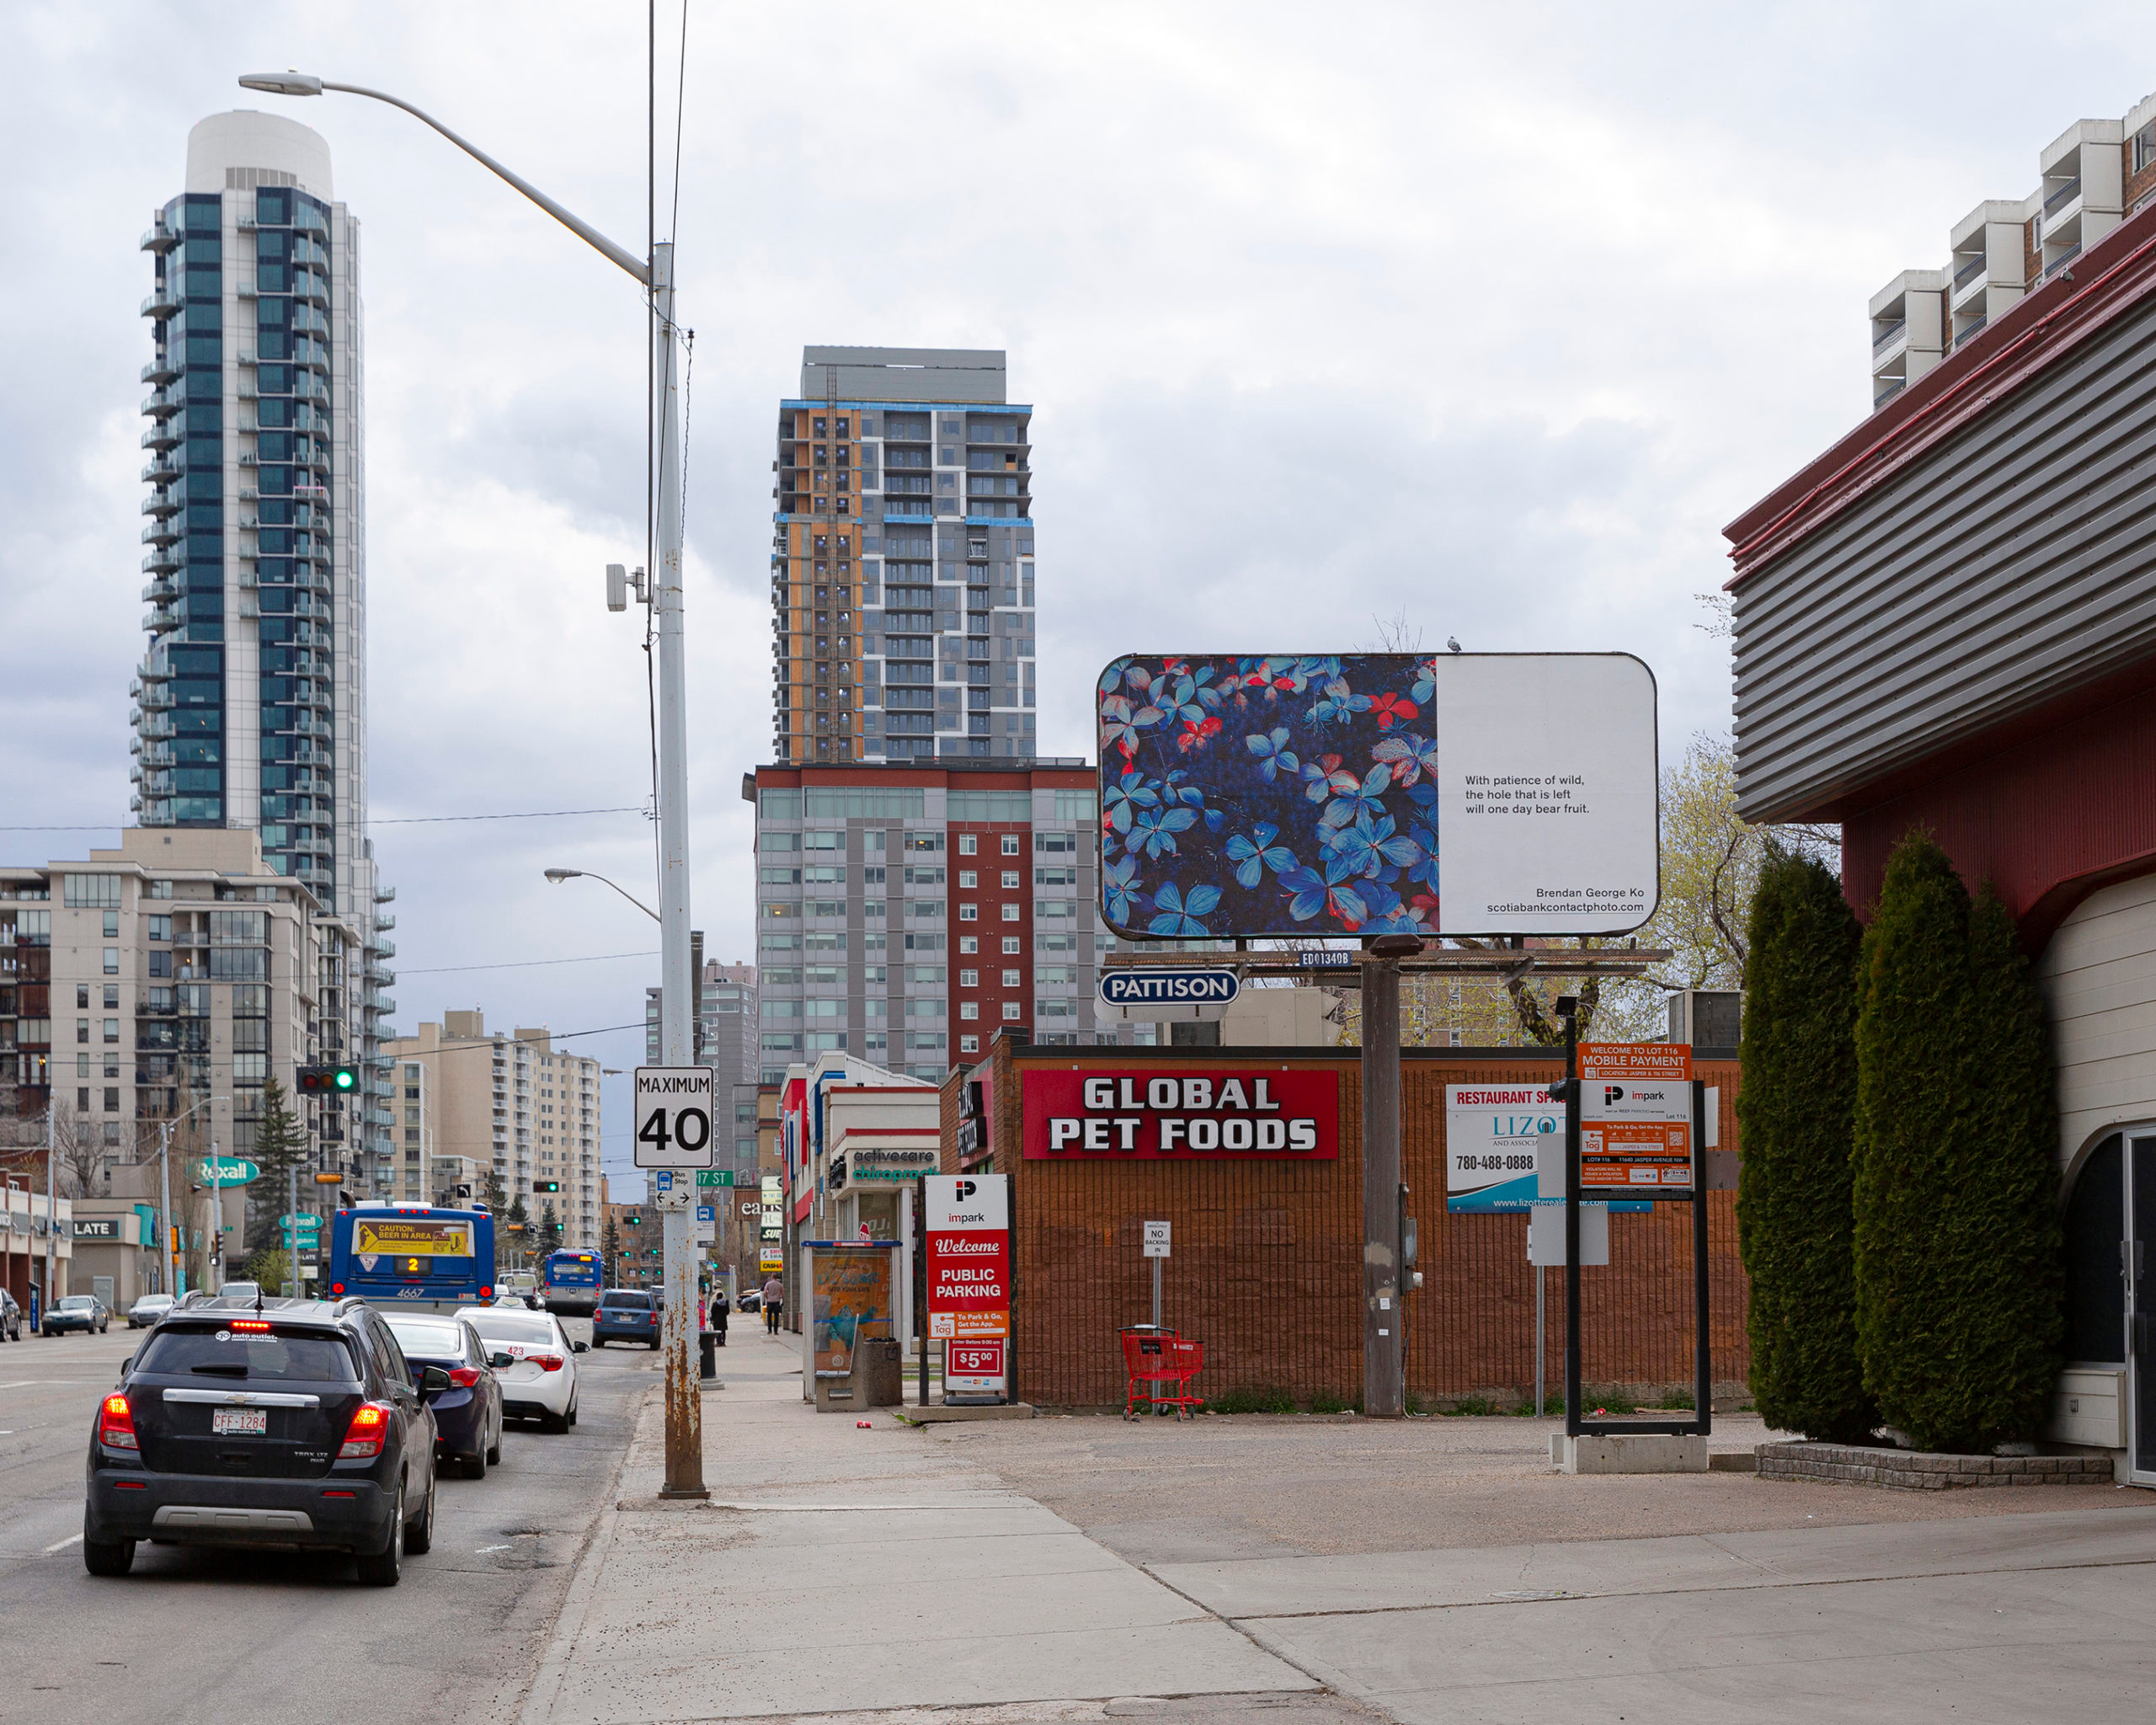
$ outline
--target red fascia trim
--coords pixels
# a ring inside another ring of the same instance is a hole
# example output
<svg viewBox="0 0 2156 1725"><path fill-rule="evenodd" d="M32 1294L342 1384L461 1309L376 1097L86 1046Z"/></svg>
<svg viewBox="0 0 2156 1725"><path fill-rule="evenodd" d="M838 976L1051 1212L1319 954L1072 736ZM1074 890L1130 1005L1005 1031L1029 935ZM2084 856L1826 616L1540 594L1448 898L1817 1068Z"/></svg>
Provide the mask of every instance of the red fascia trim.
<svg viewBox="0 0 2156 1725"><path fill-rule="evenodd" d="M2156 291L2156 205L2150 206L2073 261L2094 280L2068 281L2067 274L2030 294L1961 351L1957 352L1723 530L1736 569L1724 590L1733 590L1762 564L1786 552L1852 503L1940 442Z"/></svg>

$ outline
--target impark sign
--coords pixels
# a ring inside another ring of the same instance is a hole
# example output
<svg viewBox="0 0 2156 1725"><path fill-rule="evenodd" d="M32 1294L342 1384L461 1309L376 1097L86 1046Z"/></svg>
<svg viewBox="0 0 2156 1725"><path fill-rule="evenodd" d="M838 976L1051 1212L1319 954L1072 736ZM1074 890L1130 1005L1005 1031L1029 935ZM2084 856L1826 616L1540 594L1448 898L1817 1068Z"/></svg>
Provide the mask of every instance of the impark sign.
<svg viewBox="0 0 2156 1725"><path fill-rule="evenodd" d="M1102 916L1125 937L1338 937L1394 932L1433 935L1616 935L1648 921L1658 900L1657 714L1654 677L1643 661L1620 654L1128 655L1107 665L1097 681Z"/></svg>

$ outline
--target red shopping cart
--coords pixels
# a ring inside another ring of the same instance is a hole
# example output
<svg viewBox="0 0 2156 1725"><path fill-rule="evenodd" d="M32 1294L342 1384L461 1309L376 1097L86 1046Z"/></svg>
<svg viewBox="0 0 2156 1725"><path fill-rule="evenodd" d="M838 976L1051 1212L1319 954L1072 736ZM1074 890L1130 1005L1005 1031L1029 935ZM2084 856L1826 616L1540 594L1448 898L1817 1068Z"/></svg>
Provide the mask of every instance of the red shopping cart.
<svg viewBox="0 0 2156 1725"><path fill-rule="evenodd" d="M1203 1400L1190 1392L1191 1381L1204 1365L1203 1343L1180 1338L1174 1331L1143 1326L1119 1330L1129 1376L1125 1419L1138 1418L1138 1404L1142 1399L1155 1410L1173 1406L1178 1418L1194 1416Z"/></svg>

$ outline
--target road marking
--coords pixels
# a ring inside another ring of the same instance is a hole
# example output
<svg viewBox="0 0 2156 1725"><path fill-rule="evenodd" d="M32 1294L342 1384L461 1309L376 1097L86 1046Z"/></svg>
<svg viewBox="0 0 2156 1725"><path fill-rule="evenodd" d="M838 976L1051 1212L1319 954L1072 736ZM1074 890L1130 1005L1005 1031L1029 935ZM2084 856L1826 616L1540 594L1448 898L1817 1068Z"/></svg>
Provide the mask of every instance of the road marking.
<svg viewBox="0 0 2156 1725"><path fill-rule="evenodd" d="M82 1541L85 1535L79 1532L43 1549L41 1555L51 1555Z"/></svg>
<svg viewBox="0 0 2156 1725"><path fill-rule="evenodd" d="M476 1555L485 1555L514 1548L510 1544L499 1544L477 1549Z"/></svg>

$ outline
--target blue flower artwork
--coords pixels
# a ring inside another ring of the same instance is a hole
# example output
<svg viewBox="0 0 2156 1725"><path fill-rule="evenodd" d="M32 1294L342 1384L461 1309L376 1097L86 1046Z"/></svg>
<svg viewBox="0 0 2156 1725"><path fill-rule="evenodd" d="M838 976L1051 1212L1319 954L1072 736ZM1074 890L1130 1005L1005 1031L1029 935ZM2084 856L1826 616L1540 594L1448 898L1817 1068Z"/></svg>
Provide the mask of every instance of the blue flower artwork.
<svg viewBox="0 0 2156 1725"><path fill-rule="evenodd" d="M1422 654L1232 657L1124 656L1108 665L1097 681L1103 914L1111 928L1127 937L1342 937L1388 931L1428 932L1438 926L1438 887L1432 660Z"/></svg>

